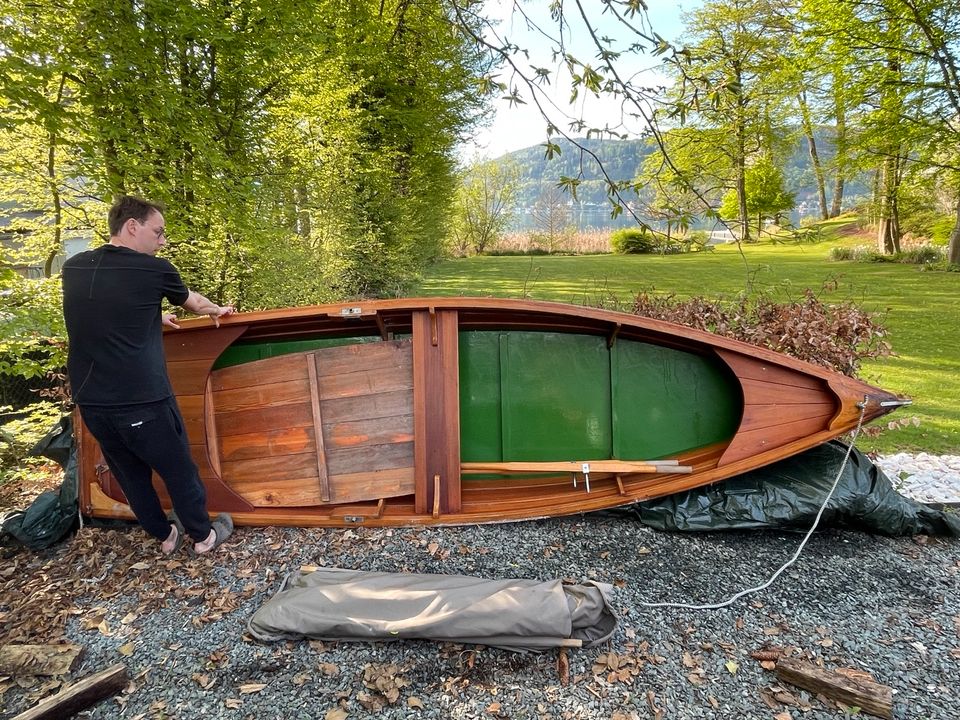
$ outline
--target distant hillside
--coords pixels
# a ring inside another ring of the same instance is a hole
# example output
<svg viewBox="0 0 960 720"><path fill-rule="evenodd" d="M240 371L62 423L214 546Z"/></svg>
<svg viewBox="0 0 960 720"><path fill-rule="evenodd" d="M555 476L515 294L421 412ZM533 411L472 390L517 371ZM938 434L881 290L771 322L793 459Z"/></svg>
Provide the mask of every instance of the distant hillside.
<svg viewBox="0 0 960 720"><path fill-rule="evenodd" d="M560 177L584 177L577 191L577 201L571 201L575 223L581 228L632 225L632 220L625 216L611 221L604 176L596 159L567 140L555 140L562 152L547 160L544 145L536 145L504 155L499 159L513 161L520 169L521 179L519 208L514 230L524 230L534 226L528 213L542 193L557 185ZM582 139L578 141L598 158L612 180L631 180L636 177L645 159L656 147L653 140ZM805 139L797 138L794 151L783 167L789 191L796 193L797 205L794 221L798 222L800 217L818 212L815 182ZM815 134L822 163L829 163L833 155L830 128L823 128ZM846 182L844 206L851 204L857 196L866 196L870 189L862 177ZM828 203L832 189L832 178L827 179Z"/></svg>

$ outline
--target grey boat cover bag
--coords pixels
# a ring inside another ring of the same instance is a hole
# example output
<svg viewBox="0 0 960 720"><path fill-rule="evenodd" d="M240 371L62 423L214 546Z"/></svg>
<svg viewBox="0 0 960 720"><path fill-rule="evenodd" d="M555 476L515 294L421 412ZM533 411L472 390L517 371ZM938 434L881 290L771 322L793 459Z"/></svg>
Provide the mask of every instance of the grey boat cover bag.
<svg viewBox="0 0 960 720"><path fill-rule="evenodd" d="M790 529L807 529L815 518L841 468L848 446L835 440L765 467L710 485L648 501L614 512L633 515L643 524L656 529L672 531L705 531L771 528ZM960 537L960 515L919 503L898 493L889 478L865 455L854 448L821 520L820 527L836 526L894 536L923 534Z"/></svg>
<svg viewBox="0 0 960 720"><path fill-rule="evenodd" d="M604 642L614 634L618 622L610 603L611 585L592 582L582 585L563 585L560 580L543 581L522 579L488 580L468 576L371 572L334 568L320 568L311 573L292 573L286 577L279 592L254 613L247 626L252 637L265 642L305 638L338 641L377 641L416 639L485 645L515 651L537 651L560 646L568 639L581 640L585 648Z"/></svg>

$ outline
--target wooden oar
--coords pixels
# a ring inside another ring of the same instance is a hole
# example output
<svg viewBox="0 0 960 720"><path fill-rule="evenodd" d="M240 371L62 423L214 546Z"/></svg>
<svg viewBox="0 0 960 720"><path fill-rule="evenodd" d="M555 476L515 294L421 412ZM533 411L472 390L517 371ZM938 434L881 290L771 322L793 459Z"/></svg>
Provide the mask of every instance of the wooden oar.
<svg viewBox="0 0 960 720"><path fill-rule="evenodd" d="M586 464L590 473L669 473L688 474L692 472L692 466L681 466L676 460L658 461L641 461L597 460L593 461L503 462L471 462L461 463L461 471L465 474L491 473L564 472L582 473Z"/></svg>

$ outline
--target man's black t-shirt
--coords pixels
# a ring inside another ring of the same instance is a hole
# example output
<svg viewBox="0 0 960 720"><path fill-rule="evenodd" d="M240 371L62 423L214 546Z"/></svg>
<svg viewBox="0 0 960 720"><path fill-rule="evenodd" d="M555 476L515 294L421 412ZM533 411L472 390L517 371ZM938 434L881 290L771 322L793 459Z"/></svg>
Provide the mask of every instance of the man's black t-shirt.
<svg viewBox="0 0 960 720"><path fill-rule="evenodd" d="M115 406L159 401L173 395L167 374L162 342L161 302L164 297L176 306L186 302L189 292L176 269L169 261L123 247L107 244L71 257L62 268L64 311L69 343L68 368L74 402L80 405Z"/></svg>

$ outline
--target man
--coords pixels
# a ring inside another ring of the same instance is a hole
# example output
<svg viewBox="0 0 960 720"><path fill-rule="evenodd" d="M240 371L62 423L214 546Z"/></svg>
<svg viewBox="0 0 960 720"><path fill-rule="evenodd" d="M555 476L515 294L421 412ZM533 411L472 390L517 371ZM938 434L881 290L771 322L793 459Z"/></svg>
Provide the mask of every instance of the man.
<svg viewBox="0 0 960 720"><path fill-rule="evenodd" d="M109 243L70 258L62 268L64 311L69 342L68 369L73 398L142 527L161 542L161 552L171 554L182 546L185 531L194 541L194 552L205 554L221 544L232 532L232 520L225 512L211 523L206 507L206 494L190 452L183 421L167 374L162 341L162 323L177 328L176 315L160 313L163 298L193 313L209 315L219 327L219 318L233 312L232 306L220 306L186 287L173 264L154 255L167 242L161 205L125 195L108 212ZM154 470L163 479L176 514L173 524L168 520L150 478Z"/></svg>

